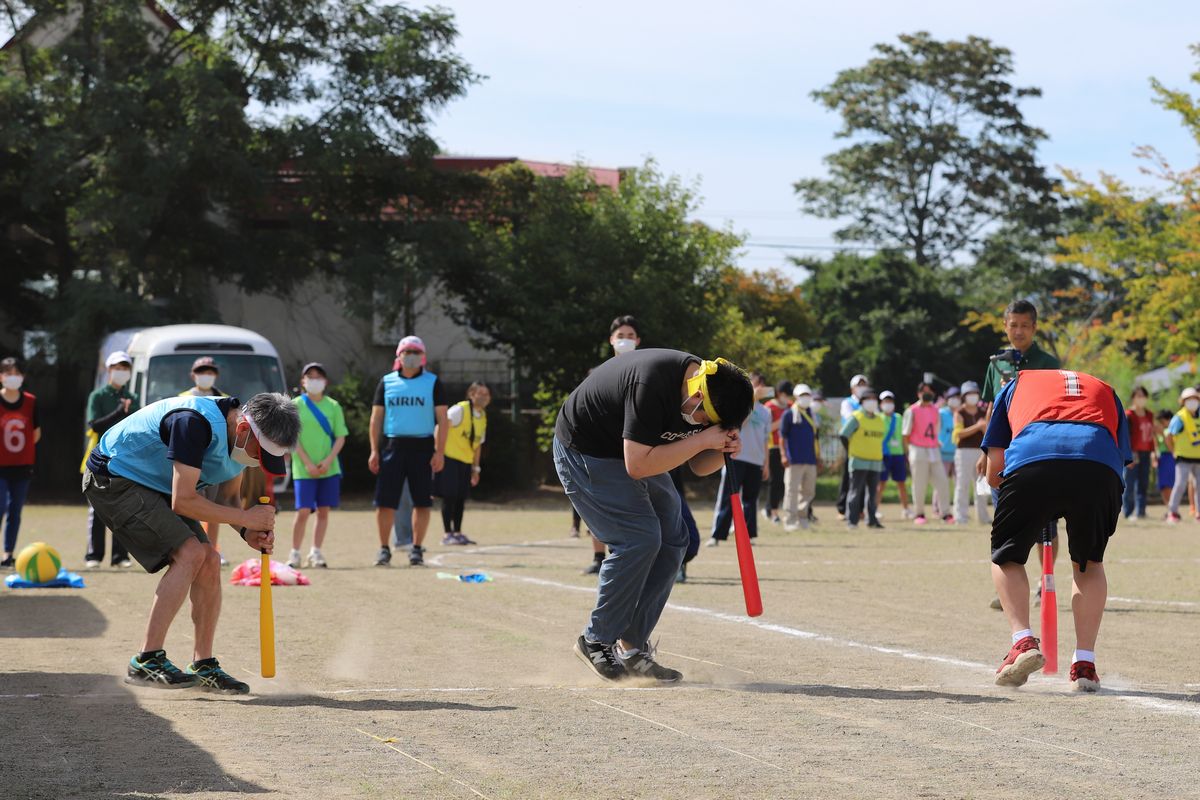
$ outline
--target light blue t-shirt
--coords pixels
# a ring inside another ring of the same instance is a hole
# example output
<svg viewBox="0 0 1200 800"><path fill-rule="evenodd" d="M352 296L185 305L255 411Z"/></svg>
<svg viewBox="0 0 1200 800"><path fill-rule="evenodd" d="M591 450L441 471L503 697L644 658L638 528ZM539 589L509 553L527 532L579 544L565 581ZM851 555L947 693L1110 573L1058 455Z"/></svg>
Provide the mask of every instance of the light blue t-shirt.
<svg viewBox="0 0 1200 800"><path fill-rule="evenodd" d="M761 403L755 402L751 412L741 427L740 432L742 448L735 460L753 464L760 467L766 462L767 454L767 439L772 423L772 417L769 409Z"/></svg>

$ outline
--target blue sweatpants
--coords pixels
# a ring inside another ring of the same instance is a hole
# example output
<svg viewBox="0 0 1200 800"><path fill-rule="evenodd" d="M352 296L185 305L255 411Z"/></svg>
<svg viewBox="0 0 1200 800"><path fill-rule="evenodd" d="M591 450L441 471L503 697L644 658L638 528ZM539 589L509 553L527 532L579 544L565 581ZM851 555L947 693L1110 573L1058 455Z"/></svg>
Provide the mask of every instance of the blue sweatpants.
<svg viewBox="0 0 1200 800"><path fill-rule="evenodd" d="M567 496L593 534L610 550L600 569L597 601L584 634L589 641L611 644L620 639L640 648L647 644L668 600L687 546L688 532L683 520L680 498L668 474L635 480L628 475L623 459L598 458L582 454L554 438L553 452L556 469Z"/></svg>
<svg viewBox="0 0 1200 800"><path fill-rule="evenodd" d="M8 479L0 478L0 519L4 519L6 524L4 534L4 551L10 553L14 551L20 527L22 511L31 479L27 478L19 479Z"/></svg>

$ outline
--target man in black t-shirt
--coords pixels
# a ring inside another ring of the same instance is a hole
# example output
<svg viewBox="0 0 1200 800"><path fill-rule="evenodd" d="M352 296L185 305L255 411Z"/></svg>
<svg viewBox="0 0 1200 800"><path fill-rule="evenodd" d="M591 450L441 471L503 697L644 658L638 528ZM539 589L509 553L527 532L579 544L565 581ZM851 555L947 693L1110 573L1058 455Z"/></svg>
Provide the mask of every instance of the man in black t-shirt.
<svg viewBox="0 0 1200 800"><path fill-rule="evenodd" d="M632 352L599 365L570 395L557 417L553 447L556 470L570 500L594 535L611 550L600 569L598 598L587 628L574 645L576 654L599 676L610 681L632 676L676 683L683 675L655 661L649 638L669 597L688 542L679 497L667 473L686 462L698 476L720 470L725 454L736 455L741 447L737 429L750 412L754 393L744 372L723 359L713 362L675 350L649 349Z"/></svg>

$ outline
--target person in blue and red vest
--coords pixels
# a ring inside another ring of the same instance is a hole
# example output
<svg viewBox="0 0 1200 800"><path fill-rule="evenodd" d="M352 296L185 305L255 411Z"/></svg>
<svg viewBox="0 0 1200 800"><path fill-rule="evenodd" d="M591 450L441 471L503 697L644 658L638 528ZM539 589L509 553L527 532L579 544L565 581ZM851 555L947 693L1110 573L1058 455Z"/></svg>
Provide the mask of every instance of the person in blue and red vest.
<svg viewBox="0 0 1200 800"><path fill-rule="evenodd" d="M1030 626L1029 580L1024 566L1044 527L1060 517L1066 520L1068 546L1073 568L1073 609L1076 644L1069 676L1073 690L1093 692L1100 687L1095 665L1095 644L1108 592L1103 557L1121 511L1125 466L1132 461L1128 423L1121 404L1112 387L1087 373L1062 370L1021 370L999 393L981 446L987 458L987 480L1000 491L991 536L993 579L1012 633L1012 647L997 672L997 685L1019 686L1046 662Z"/></svg>

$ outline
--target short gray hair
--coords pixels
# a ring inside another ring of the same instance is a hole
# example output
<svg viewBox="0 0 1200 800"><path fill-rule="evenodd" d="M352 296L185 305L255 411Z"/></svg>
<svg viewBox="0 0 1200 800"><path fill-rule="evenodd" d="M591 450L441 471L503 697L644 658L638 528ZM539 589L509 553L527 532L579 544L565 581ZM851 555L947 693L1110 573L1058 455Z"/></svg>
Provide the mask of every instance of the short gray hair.
<svg viewBox="0 0 1200 800"><path fill-rule="evenodd" d="M261 393L252 397L242 408L242 412L254 421L263 436L273 442L290 449L296 446L300 430L300 420L297 407L291 399L280 393Z"/></svg>

